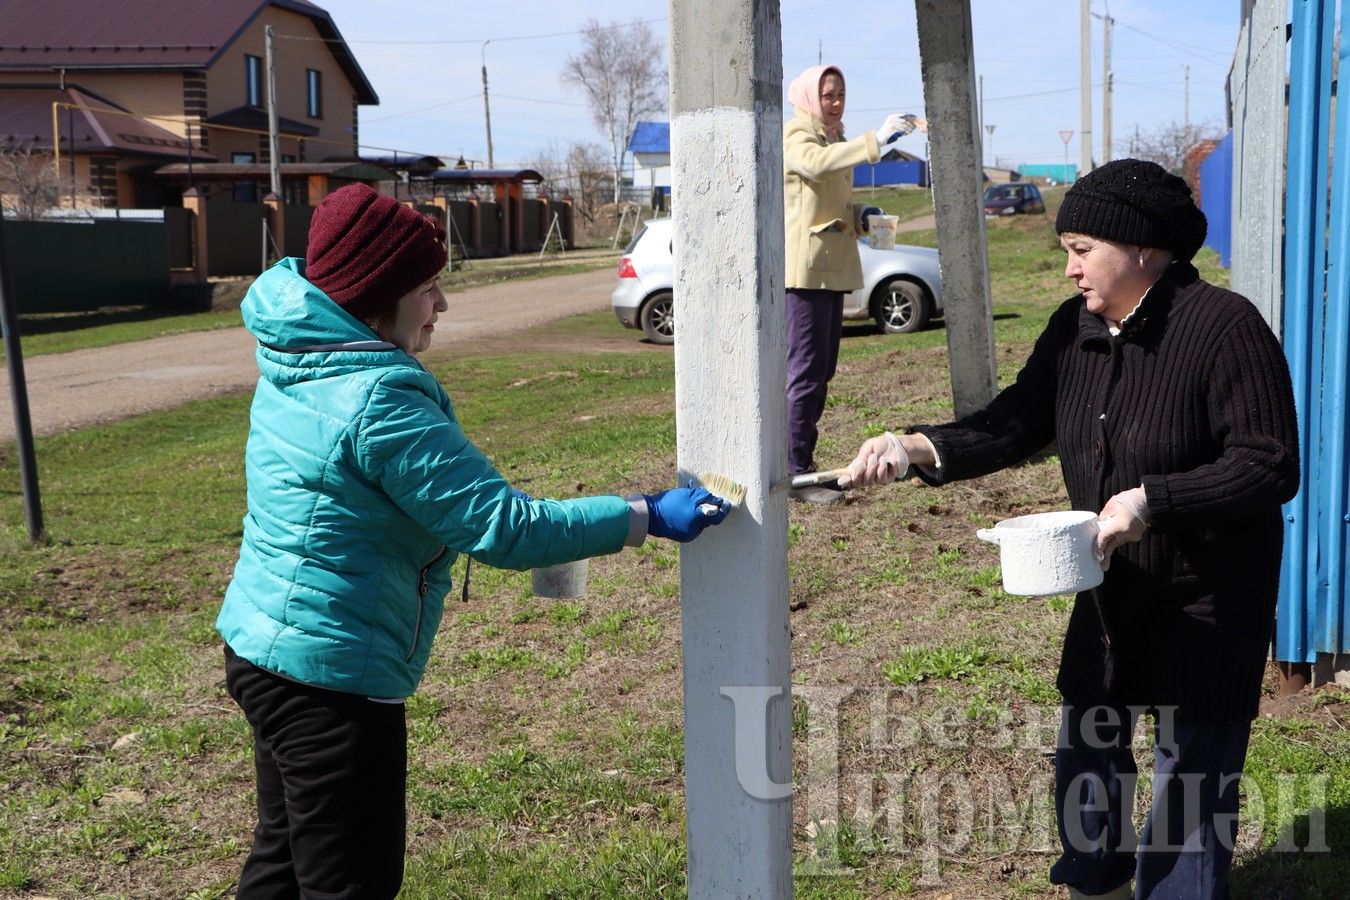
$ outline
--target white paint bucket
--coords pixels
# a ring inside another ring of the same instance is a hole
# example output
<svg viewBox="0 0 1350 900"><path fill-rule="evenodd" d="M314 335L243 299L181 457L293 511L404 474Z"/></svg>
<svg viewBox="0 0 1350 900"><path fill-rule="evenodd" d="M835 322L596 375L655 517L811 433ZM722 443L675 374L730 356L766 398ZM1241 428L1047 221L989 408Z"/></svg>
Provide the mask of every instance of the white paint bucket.
<svg viewBox="0 0 1350 900"><path fill-rule="evenodd" d="M532 592L537 596L558 599L570 599L583 596L586 590L588 567L588 559L582 559L578 561L533 569L531 573Z"/></svg>
<svg viewBox="0 0 1350 900"><path fill-rule="evenodd" d="M1022 516L998 522L993 529L981 529L976 533L980 539L999 546L1003 588L1010 595L1048 595L1074 593L1096 587L1102 583L1103 571L1095 549L1098 530L1096 513L1084 511L1060 511Z"/></svg>
<svg viewBox="0 0 1350 900"><path fill-rule="evenodd" d="M867 236L868 246L873 249L890 250L895 249L895 235L899 220L898 216L873 214L867 217L869 230Z"/></svg>

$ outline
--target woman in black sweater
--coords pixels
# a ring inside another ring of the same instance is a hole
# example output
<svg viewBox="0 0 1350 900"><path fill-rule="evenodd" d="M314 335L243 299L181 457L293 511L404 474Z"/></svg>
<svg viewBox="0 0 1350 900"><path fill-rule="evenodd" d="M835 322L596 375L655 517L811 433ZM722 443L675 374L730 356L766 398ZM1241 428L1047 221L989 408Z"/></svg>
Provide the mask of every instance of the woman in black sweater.
<svg viewBox="0 0 1350 900"><path fill-rule="evenodd" d="M1184 182L1150 162L1129 159L1110 162L1079 180L1067 193L1055 223L1068 258L1065 272L1081 292L1054 312L1017 379L982 410L945 426L915 426L900 438L889 433L865 442L852 466L854 485L892 481L914 463L918 476L932 486L979 476L1016 464L1055 441L1072 508L1099 512L1099 546L1107 572L1102 586L1077 595L1064 642L1057 685L1065 701L1056 765L1056 802L1063 853L1051 870L1051 881L1069 886L1071 897L1129 897L1129 880L1135 877L1135 897L1224 898L1237 826L1238 784L1260 693L1276 603L1282 546L1280 506L1296 493L1299 475L1295 411L1286 360L1274 335L1250 301L1201 280L1190 261L1203 242L1207 223ZM1130 820L1135 768L1130 749L1134 721L1145 710L1155 717L1154 802L1138 848Z"/></svg>

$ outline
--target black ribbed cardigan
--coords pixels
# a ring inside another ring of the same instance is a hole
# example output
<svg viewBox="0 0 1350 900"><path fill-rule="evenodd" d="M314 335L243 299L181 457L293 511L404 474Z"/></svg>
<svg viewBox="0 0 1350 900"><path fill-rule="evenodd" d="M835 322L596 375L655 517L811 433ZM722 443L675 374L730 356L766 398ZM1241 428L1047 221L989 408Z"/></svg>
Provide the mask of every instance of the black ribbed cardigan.
<svg viewBox="0 0 1350 900"><path fill-rule="evenodd" d="M1294 496L1299 482L1296 416L1287 364L1278 342L1253 305L1241 296L1203 281L1187 262L1174 262L1113 338L1102 318L1087 311L1081 294L1065 302L1051 317L1020 374L985 409L948 425L910 428L929 437L939 454L942 468L918 474L932 485L976 477L1016 464L1056 441L1071 508L1099 512L1111 495L1144 484L1152 522L1142 541L1118 548L1101 587L1078 594L1064 640L1057 686L1067 703L1080 707L1105 702L1175 708L1178 721L1231 721L1255 717L1273 624L1282 549L1280 505Z"/></svg>

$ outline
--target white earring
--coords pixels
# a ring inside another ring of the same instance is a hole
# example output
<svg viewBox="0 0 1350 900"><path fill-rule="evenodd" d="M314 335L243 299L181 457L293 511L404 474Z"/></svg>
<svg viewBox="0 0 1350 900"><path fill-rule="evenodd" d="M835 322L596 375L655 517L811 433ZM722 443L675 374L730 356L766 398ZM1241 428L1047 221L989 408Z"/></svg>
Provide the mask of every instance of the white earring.
<svg viewBox="0 0 1350 900"><path fill-rule="evenodd" d="M1144 256L1142 252L1140 252L1138 258L1139 264L1142 268L1145 264Z"/></svg>

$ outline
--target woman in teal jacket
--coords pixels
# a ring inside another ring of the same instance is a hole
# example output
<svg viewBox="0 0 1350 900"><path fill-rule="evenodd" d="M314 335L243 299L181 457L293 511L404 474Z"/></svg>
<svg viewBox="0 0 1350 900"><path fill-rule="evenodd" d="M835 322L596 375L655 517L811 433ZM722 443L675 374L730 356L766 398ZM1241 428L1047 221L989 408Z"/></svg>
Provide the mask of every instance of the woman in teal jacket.
<svg viewBox="0 0 1350 900"><path fill-rule="evenodd" d="M463 433L444 389L413 356L429 347L437 318L448 306L437 279L447 260L444 230L433 220L360 184L331 193L313 214L306 260L285 259L258 278L242 304L245 323L258 340L259 379L252 407L246 461L248 504L240 556L216 624L225 645L228 688L254 729L259 819L239 887L239 898L317 896L340 898L394 897L401 885L405 838L406 734L403 703L420 681L450 586L450 567L459 553L497 567L524 569L612 553L654 535L687 542L727 515L728 503L695 486L647 496L536 500L512 488Z"/></svg>

